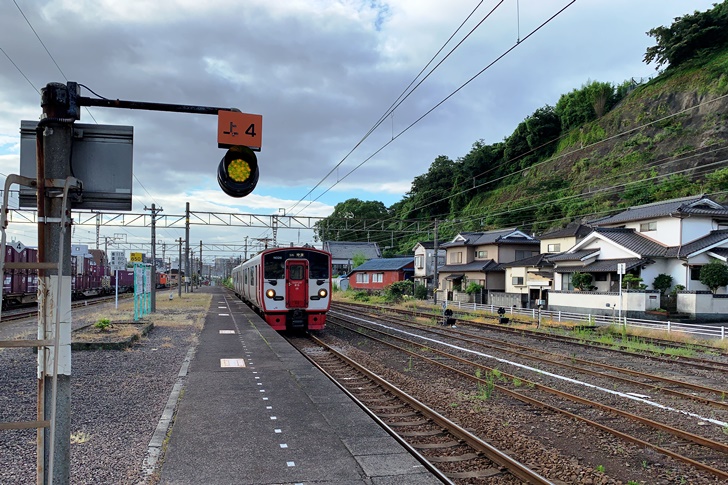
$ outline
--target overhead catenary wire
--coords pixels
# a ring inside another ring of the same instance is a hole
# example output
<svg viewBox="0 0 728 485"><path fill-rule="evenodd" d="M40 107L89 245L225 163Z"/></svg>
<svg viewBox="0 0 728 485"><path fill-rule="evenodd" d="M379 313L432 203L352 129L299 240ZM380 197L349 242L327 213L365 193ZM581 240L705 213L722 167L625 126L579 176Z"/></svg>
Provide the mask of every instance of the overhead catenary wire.
<svg viewBox="0 0 728 485"><path fill-rule="evenodd" d="M426 117L464 88L503 58L562 13L568 8L576 2L576 0L571 0L570 2L530 32L519 42L513 45L456 89L416 119L368 157L331 185L327 190L311 201L302 209L296 214L299 214L313 203L318 200L330 190L340 183L401 136L407 132Z"/></svg>
<svg viewBox="0 0 728 485"><path fill-rule="evenodd" d="M343 158L311 189L297 202L288 210L291 211L301 203L335 171L341 166L344 162L388 117L392 116L397 107L406 99L465 41L505 0L501 0L455 47L414 87L412 87L424 72L434 61L461 29L480 7L484 1L481 0L466 17L456 29L402 92L385 111L375 123L367 132ZM391 130L394 131L393 125Z"/></svg>

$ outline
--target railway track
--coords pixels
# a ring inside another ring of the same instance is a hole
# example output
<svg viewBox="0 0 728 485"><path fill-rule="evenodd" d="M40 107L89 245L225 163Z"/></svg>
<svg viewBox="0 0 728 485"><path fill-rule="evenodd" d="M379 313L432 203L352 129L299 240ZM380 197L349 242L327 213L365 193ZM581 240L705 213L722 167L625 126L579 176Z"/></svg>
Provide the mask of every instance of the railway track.
<svg viewBox="0 0 728 485"><path fill-rule="evenodd" d="M305 356L355 399L368 412L374 415L391 432L409 445L425 466L445 483L468 483L471 479L487 484L491 479L501 483L504 476L509 475L523 483L549 484L553 483L498 449L474 435L366 368L315 337L310 339L298 338L289 339Z"/></svg>
<svg viewBox="0 0 728 485"><path fill-rule="evenodd" d="M520 375L510 374L485 365L482 360L458 355L451 348L462 345L473 345L472 336L464 337L452 334L456 331L449 329L445 333L431 326L425 330L429 334L437 334L435 338L428 338L425 343L408 335L394 335L358 319L343 318L332 311L330 325L342 324L353 332L403 353L455 374L462 378L474 381L480 386L492 385L497 391L527 404L558 413L581 421L621 439L666 455L724 480L728 480L728 472L721 469L728 455L728 447L725 443L643 416L647 412L635 405L636 412L620 409L567 392L552 387L541 382L531 381ZM670 394L680 398L697 400L709 406L725 409L725 401L703 398L671 389ZM517 390L512 386L490 382L477 376L479 372L492 373L497 372L499 381L504 383L520 382ZM432 341L437 338L458 343L447 346L445 351ZM721 393L724 399L726 391L701 387L700 393ZM510 347L509 352L517 352L521 358L534 358L522 348L517 351ZM666 379L661 384L665 390L670 385L684 384L678 381ZM408 322L397 322L410 328L419 326ZM625 379L621 377L604 375L601 379ZM659 378L642 373L641 377L648 380ZM666 434L670 436L671 443L664 447ZM395 319L390 315L383 317L389 321ZM566 365L574 372L582 370ZM612 372L620 372L619 368L612 368ZM723 434L728 427L723 426Z"/></svg>
<svg viewBox="0 0 728 485"><path fill-rule="evenodd" d="M612 345L605 344L596 339L591 340L584 335L574 336L549 333L543 330L534 330L503 325L496 323L498 317L486 314L477 314L478 321L468 318L456 318L457 325L470 325L476 327L495 330L500 333L524 336L529 336L552 342L565 342L584 347L599 347L614 353L629 356L637 355L658 362L674 362L678 360L682 363L699 369L728 371L728 362L718 359L728 357L728 352L718 347L701 344L690 344L649 337L626 337L616 339ZM423 318L435 321L441 320L441 314L433 311L417 310L409 310L394 308L380 308L369 305L336 302L331 309L340 309L344 311L364 312L371 315L392 314L405 315L414 318ZM671 355L667 349L679 349L689 352L695 352L712 358L683 355L677 356ZM651 350L642 348L640 351L628 350L636 346L640 347L650 343L663 348L661 353L657 347ZM531 324L531 321L521 321L512 319L511 323ZM493 319L493 323L482 321L485 319Z"/></svg>

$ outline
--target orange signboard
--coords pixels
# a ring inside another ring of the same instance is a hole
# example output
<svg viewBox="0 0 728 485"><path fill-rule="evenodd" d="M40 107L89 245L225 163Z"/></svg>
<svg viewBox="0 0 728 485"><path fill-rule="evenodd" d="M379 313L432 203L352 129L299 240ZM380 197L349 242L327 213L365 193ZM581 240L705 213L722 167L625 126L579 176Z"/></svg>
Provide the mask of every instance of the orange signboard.
<svg viewBox="0 0 728 485"><path fill-rule="evenodd" d="M234 146L245 146L255 151L260 151L262 144L262 115L251 114L234 111L226 111L220 110L218 113L218 134L217 139L219 148L228 148Z"/></svg>

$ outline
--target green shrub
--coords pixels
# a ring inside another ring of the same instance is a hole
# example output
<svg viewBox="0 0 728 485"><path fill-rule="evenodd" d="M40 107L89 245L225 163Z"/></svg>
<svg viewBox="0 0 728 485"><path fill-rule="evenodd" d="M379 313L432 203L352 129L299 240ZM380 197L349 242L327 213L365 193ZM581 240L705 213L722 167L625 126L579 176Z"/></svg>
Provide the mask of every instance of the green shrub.
<svg viewBox="0 0 728 485"><path fill-rule="evenodd" d="M110 319L106 318L100 318L93 326L101 331L107 331L109 327L112 326Z"/></svg>

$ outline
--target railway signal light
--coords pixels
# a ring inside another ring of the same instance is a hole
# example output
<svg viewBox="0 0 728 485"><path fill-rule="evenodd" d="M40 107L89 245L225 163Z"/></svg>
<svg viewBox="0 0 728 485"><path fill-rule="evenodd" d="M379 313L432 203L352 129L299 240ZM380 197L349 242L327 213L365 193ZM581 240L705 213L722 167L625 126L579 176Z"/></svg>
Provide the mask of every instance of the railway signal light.
<svg viewBox="0 0 728 485"><path fill-rule="evenodd" d="M254 152L249 148L245 146L232 146L226 153L219 165L218 170L218 182L223 191L229 196L240 198L249 195L256 187L259 177L259 172L257 158Z"/></svg>

